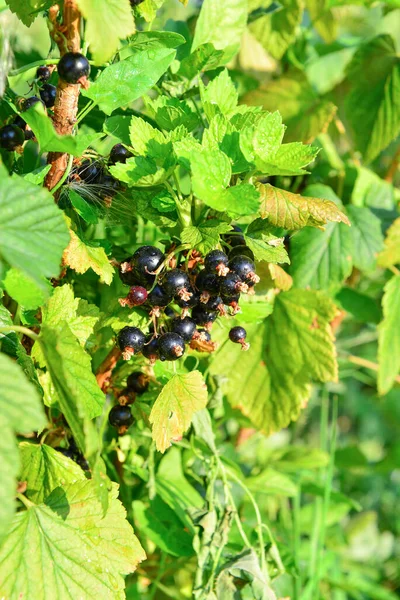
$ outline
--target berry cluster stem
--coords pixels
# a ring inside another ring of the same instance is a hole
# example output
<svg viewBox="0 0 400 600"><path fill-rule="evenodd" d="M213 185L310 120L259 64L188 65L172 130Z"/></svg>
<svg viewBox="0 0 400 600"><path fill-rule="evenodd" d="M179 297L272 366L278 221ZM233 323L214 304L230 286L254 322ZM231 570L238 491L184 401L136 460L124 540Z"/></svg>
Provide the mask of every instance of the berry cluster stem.
<svg viewBox="0 0 400 600"><path fill-rule="evenodd" d="M62 57L67 52L80 52L80 13L77 7L75 0L64 0L63 21L61 28L56 20L58 11L55 5L50 11L50 17L53 27L51 34L58 46ZM67 135L72 133L76 120L78 108L78 101L80 90L80 84L71 84L59 79L55 103L53 120L55 131L61 135ZM50 191L57 185L63 176L67 168L68 160L68 155L64 153L50 152L48 156L48 164L51 164L51 169L46 177L45 184Z"/></svg>

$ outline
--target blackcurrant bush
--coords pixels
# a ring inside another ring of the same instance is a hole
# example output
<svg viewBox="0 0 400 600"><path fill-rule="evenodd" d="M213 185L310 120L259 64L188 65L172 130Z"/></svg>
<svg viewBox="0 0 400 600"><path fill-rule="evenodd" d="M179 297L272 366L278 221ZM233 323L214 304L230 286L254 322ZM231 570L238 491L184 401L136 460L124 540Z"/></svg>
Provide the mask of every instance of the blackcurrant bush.
<svg viewBox="0 0 400 600"><path fill-rule="evenodd" d="M202 305L197 305L199 306L194 307L192 311L192 318L196 323L198 325L206 326L210 326L211 323L215 321L218 315L216 311L209 310L206 306Z"/></svg>
<svg viewBox="0 0 400 600"><path fill-rule="evenodd" d="M44 106L45 106L44 102L39 98L37 96L33 96L24 100L23 107L23 111L30 109L30 108L38 103L40 103Z"/></svg>
<svg viewBox="0 0 400 600"><path fill-rule="evenodd" d="M109 158L109 164L113 165L117 163L125 163L127 159L133 156L131 152L125 148L122 144L115 144L111 150Z"/></svg>
<svg viewBox="0 0 400 600"><path fill-rule="evenodd" d="M146 339L145 335L139 328L135 327L126 326L119 332L118 337L118 344L121 351L124 359L127 360L133 355L139 353L142 349L144 345Z"/></svg>
<svg viewBox="0 0 400 600"><path fill-rule="evenodd" d="M255 264L248 256L239 255L232 258L229 262L229 267L232 272L237 274L244 283L248 284L252 283L253 285L259 281L259 277L255 274Z"/></svg>
<svg viewBox="0 0 400 600"><path fill-rule="evenodd" d="M223 276L227 274L229 270L228 266L228 256L222 251L217 249L208 253L205 258L204 262L205 270L211 273L216 273L221 276Z"/></svg>
<svg viewBox="0 0 400 600"><path fill-rule="evenodd" d="M158 343L159 338L152 336L154 335L149 335L146 339L145 345L143 347L142 352L143 356L147 358L153 363L159 358L159 354Z"/></svg>
<svg viewBox="0 0 400 600"><path fill-rule="evenodd" d="M229 253L229 260L239 255L242 255L254 260L254 254L250 248L246 246L237 246L231 249Z"/></svg>
<svg viewBox="0 0 400 600"><path fill-rule="evenodd" d="M41 90L40 91L40 96L42 100L47 108L51 108L53 107L55 103L56 95L57 90L55 86L50 84L44 84Z"/></svg>
<svg viewBox="0 0 400 600"><path fill-rule="evenodd" d="M176 296L185 300L188 300L191 296L191 292L189 291L190 283L188 275L183 271L176 268L166 272L162 280L162 284L167 293L171 294L172 296Z"/></svg>
<svg viewBox="0 0 400 600"><path fill-rule="evenodd" d="M68 52L60 60L58 64L58 73L60 78L66 82L72 84L78 83L81 78L89 76L90 70L90 65L86 57L80 53Z"/></svg>
<svg viewBox="0 0 400 600"><path fill-rule="evenodd" d="M36 72L36 78L44 82L48 81L50 79L51 73L50 69L46 66L39 66Z"/></svg>
<svg viewBox="0 0 400 600"><path fill-rule="evenodd" d="M96 163L88 160L84 160L81 164L76 171L80 179L88 183L93 183L98 180L101 174L101 170L100 166Z"/></svg>
<svg viewBox="0 0 400 600"><path fill-rule="evenodd" d="M75 460L75 452L70 448L64 448L57 446L59 447L55 447L54 449L65 456L73 460Z"/></svg>
<svg viewBox="0 0 400 600"><path fill-rule="evenodd" d="M245 342L245 337L246 339L247 334L246 330L242 327L240 326L236 326L231 329L229 333L229 337L232 342L241 344L243 350L248 350L249 346L249 344Z"/></svg>
<svg viewBox="0 0 400 600"><path fill-rule="evenodd" d="M168 305L172 300L172 296L166 292L164 288L161 285L157 284L154 288L148 295L147 300L148 304L152 307L164 307Z"/></svg>
<svg viewBox="0 0 400 600"><path fill-rule="evenodd" d="M146 374L139 371L140 372L134 372L129 375L127 379L127 385L128 389L133 391L139 394L143 394L148 389L149 385L150 378Z"/></svg>
<svg viewBox="0 0 400 600"><path fill-rule="evenodd" d="M129 406L127 405L115 405L110 411L108 419L110 424L114 427L119 428L123 427L127 428L133 423L134 419Z"/></svg>
<svg viewBox="0 0 400 600"><path fill-rule="evenodd" d="M221 296L236 296L238 293L247 291L248 287L241 279L237 273L232 273L227 274L223 279L222 277L220 288Z"/></svg>
<svg viewBox="0 0 400 600"><path fill-rule="evenodd" d="M169 332L160 336L158 346L160 359L170 361L176 360L182 356L185 351L185 344L183 339L178 333Z"/></svg>
<svg viewBox="0 0 400 600"><path fill-rule="evenodd" d="M22 129L15 125L8 125L0 128L0 147L12 152L13 150L24 143L25 138L24 133Z"/></svg>
<svg viewBox="0 0 400 600"><path fill-rule="evenodd" d="M232 227L232 231L222 235L222 239L228 244L232 247L234 247L240 245L245 245L245 240L244 238L242 229L238 226L237 225L233 225Z"/></svg>
<svg viewBox="0 0 400 600"><path fill-rule="evenodd" d="M185 342L189 342L192 338L194 333L196 330L196 324L194 320L189 317L182 318L184 319L179 318L173 319L171 327L172 332L179 334Z"/></svg>

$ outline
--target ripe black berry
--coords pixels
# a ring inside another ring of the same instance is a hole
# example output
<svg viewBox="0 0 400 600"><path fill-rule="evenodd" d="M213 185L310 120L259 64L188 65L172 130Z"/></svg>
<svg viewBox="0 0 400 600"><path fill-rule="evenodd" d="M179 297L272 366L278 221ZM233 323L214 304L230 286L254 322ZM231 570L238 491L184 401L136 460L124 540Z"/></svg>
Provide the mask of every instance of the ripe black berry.
<svg viewBox="0 0 400 600"><path fill-rule="evenodd" d="M211 273L217 273L217 275L223 276L227 274L229 270L228 266L228 257L225 253L220 250L213 250L206 255L204 263L205 269Z"/></svg>
<svg viewBox="0 0 400 600"><path fill-rule="evenodd" d="M240 326L236 326L231 329L229 333L229 337L232 342L241 344L243 350L248 350L250 346L245 341L247 334L246 330L242 327Z"/></svg>
<svg viewBox="0 0 400 600"><path fill-rule="evenodd" d="M127 379L127 385L128 389L140 394L144 393L148 388L150 379L147 375L139 371L140 372L134 372L129 375Z"/></svg>
<svg viewBox="0 0 400 600"><path fill-rule="evenodd" d="M111 150L109 160L109 164L113 165L117 163L125 163L128 158L133 156L131 152L125 148L122 144L115 144Z"/></svg>
<svg viewBox="0 0 400 600"><path fill-rule="evenodd" d="M184 319L179 318L173 319L171 327L172 332L176 333L182 337L185 342L189 342L192 338L194 333L196 330L196 324L194 320L189 317L182 318Z"/></svg>
<svg viewBox="0 0 400 600"><path fill-rule="evenodd" d="M218 313L215 311L209 310L206 306L202 305L197 305L199 306L194 307L192 311L192 317L198 326L199 325L206 326L210 327L212 323L217 319Z"/></svg>
<svg viewBox="0 0 400 600"><path fill-rule="evenodd" d="M116 405L110 411L108 419L110 424L114 427L119 428L123 427L127 428L133 423L134 419L129 406L125 405Z"/></svg>
<svg viewBox="0 0 400 600"><path fill-rule="evenodd" d="M188 275L183 271L179 269L173 269L166 272L162 280L162 284L167 293L171 294L173 296L177 296L183 300L187 300L191 297L191 293L188 288L190 287L190 283Z"/></svg>
<svg viewBox="0 0 400 600"><path fill-rule="evenodd" d="M222 278L220 288L221 296L236 296L240 292L247 292L248 287L241 279L237 273L227 273L226 277Z"/></svg>
<svg viewBox="0 0 400 600"><path fill-rule="evenodd" d="M193 308L195 306L200 303L200 296L199 292L195 291L190 285L187 289L187 290L190 295L187 300L178 296L175 300L179 307L183 309Z"/></svg>
<svg viewBox="0 0 400 600"><path fill-rule="evenodd" d="M201 293L200 300L202 302L207 302L211 294L219 294L220 284L220 278L217 274L208 272L204 270L197 275L196 280L196 286Z"/></svg>
<svg viewBox="0 0 400 600"><path fill-rule="evenodd" d="M43 101L39 98L37 96L33 96L31 97L26 99L23 104L23 111L30 109L30 108L38 103L40 103L44 106L45 105Z"/></svg>
<svg viewBox="0 0 400 600"><path fill-rule="evenodd" d="M89 76L90 70L90 66L86 57L79 53L67 52L60 60L58 64L58 73L60 78L66 82L72 84L78 83L81 78Z"/></svg>
<svg viewBox="0 0 400 600"><path fill-rule="evenodd" d="M21 116L17 115L12 123L18 127L23 130L26 128L27 124L26 122Z"/></svg>
<svg viewBox="0 0 400 600"><path fill-rule="evenodd" d="M158 345L159 351L159 355L161 360L166 360L171 361L176 360L184 354L185 350L185 344L183 339L178 333L169 332L160 336Z"/></svg>
<svg viewBox="0 0 400 600"><path fill-rule="evenodd" d="M48 81L50 79L51 73L50 69L46 66L42 66L38 68L36 72L36 78L44 82Z"/></svg>
<svg viewBox="0 0 400 600"><path fill-rule="evenodd" d="M140 283L134 273L131 267L130 260L131 262L131 256L122 261L119 267L119 276L121 280L125 285L129 285L131 286Z"/></svg>
<svg viewBox="0 0 400 600"><path fill-rule="evenodd" d="M204 329L201 328L197 330L198 335L197 338L198 339L202 341L209 342L211 341L211 334L207 331Z"/></svg>
<svg viewBox="0 0 400 600"><path fill-rule="evenodd" d="M246 246L237 246L231 249L229 253L229 260L237 256L242 255L247 257L254 261L254 254L250 248Z"/></svg>
<svg viewBox="0 0 400 600"><path fill-rule="evenodd" d="M168 305L172 300L172 296L166 292L164 288L161 285L157 284L154 288L148 295L147 301L150 306L155 307L164 307Z"/></svg>
<svg viewBox="0 0 400 600"><path fill-rule="evenodd" d="M51 108L53 107L55 103L56 95L57 90L55 86L50 84L45 84L40 91L40 96L42 100L47 108Z"/></svg>
<svg viewBox="0 0 400 600"><path fill-rule="evenodd" d="M87 183L94 183L99 177L101 173L101 169L98 164L92 162L92 163L88 160L84 160L79 167L76 172L78 174L79 178Z"/></svg>
<svg viewBox="0 0 400 600"><path fill-rule="evenodd" d="M12 151L16 148L24 143L25 138L24 133L22 129L15 125L8 125L0 128L0 147L1 147L7 150Z"/></svg>
<svg viewBox="0 0 400 600"><path fill-rule="evenodd" d="M259 281L259 277L255 274L255 265L253 261L247 256L240 255L236 256L229 261L229 267L231 271L237 274L244 283L248 284L248 285L252 283L253 285Z"/></svg>
<svg viewBox="0 0 400 600"><path fill-rule="evenodd" d="M65 456L73 460L75 460L75 452L70 448L64 448L57 446L59 447L55 447L54 449Z"/></svg>
<svg viewBox="0 0 400 600"><path fill-rule="evenodd" d="M97 191L98 196L104 199L109 198L114 196L116 192L120 189L121 185L119 181L113 177L101 171L99 177L96 181L99 187Z"/></svg>
<svg viewBox="0 0 400 600"><path fill-rule="evenodd" d="M210 310L217 311L222 315L226 314L226 311L224 307L224 303L221 297L219 296L211 296L206 304L206 308Z"/></svg>
<svg viewBox="0 0 400 600"><path fill-rule="evenodd" d="M145 357L149 359L152 364L159 358L158 341L159 338L152 336L154 335L149 335L146 339L145 345L143 346L142 353Z"/></svg>
<svg viewBox="0 0 400 600"><path fill-rule="evenodd" d="M245 245L245 240L244 238L242 229L238 226L237 225L233 225L232 227L232 231L222 235L222 239L228 244L232 247L234 247L240 245Z"/></svg>
<svg viewBox="0 0 400 600"><path fill-rule="evenodd" d="M128 360L132 355L141 351L144 345L145 341L145 335L139 328L135 327L126 326L119 332L118 337L118 344L123 356L124 360Z"/></svg>
<svg viewBox="0 0 400 600"><path fill-rule="evenodd" d="M35 135L33 131L29 129L26 129L24 133L24 137L26 141L31 140L35 137Z"/></svg>
<svg viewBox="0 0 400 600"><path fill-rule="evenodd" d="M162 264L165 258L163 252L155 246L141 246L133 255L131 261L132 266L137 273L141 275L146 275L153 274Z"/></svg>

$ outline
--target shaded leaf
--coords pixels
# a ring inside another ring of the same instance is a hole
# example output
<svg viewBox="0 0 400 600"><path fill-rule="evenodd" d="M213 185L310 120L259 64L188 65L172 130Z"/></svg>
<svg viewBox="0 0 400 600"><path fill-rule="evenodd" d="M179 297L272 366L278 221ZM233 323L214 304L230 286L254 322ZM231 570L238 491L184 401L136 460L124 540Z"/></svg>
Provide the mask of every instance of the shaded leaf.
<svg viewBox="0 0 400 600"><path fill-rule="evenodd" d="M379 327L378 350L379 367L378 372L378 389L380 394L386 394L392 387L396 377L400 370L400 276L398 275L391 278L384 288L384 294L382 302L383 310L383 320Z"/></svg>

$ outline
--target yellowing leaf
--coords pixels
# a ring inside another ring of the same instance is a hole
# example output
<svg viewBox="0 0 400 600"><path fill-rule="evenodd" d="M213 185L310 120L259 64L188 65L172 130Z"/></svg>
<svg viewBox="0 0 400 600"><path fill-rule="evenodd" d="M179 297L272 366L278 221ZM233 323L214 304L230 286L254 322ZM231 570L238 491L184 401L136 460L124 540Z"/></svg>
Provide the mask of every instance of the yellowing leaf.
<svg viewBox="0 0 400 600"><path fill-rule="evenodd" d="M64 264L81 274L85 273L90 267L100 276L100 280L110 286L114 272L113 268L109 262L106 253L102 247L94 247L86 245L71 229L70 231L71 241L64 252L63 259Z"/></svg>
<svg viewBox="0 0 400 600"><path fill-rule="evenodd" d="M260 192L261 200L260 213L262 218L267 219L272 225L285 228L291 230L299 229L306 226L323 227L328 221L337 222L342 222L350 226L348 218L338 207L333 201L310 197L305 197L274 187L269 184L258 184L257 188Z"/></svg>
<svg viewBox="0 0 400 600"><path fill-rule="evenodd" d="M150 422L152 425L152 436L156 443L156 447L160 452L164 452L171 445L171 441L179 440L191 424L192 417L195 412L204 408L207 403L207 389L200 371L193 371L189 373L181 375L174 375L170 381L166 384L154 404L150 416Z"/></svg>
<svg viewBox="0 0 400 600"><path fill-rule="evenodd" d="M378 256L378 265L386 268L400 263L400 217L394 221L390 227L387 232L387 236L384 243L385 248Z"/></svg>
<svg viewBox="0 0 400 600"><path fill-rule="evenodd" d="M293 283L293 279L283 268L278 265L272 263L268 263L268 268L271 279L273 282L274 286L284 291L288 291L292 287Z"/></svg>

